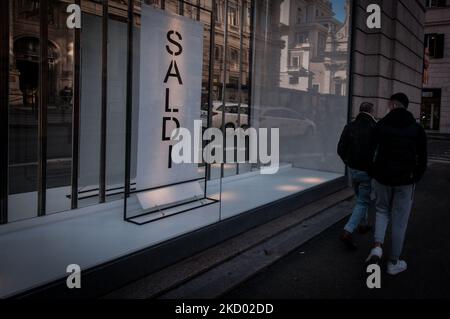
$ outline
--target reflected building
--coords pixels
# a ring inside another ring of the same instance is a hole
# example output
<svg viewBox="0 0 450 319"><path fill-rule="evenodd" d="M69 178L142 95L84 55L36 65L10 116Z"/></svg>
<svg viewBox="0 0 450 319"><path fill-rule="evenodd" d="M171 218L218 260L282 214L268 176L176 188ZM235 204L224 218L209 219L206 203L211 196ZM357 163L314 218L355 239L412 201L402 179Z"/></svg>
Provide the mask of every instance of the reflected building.
<svg viewBox="0 0 450 319"><path fill-rule="evenodd" d="M212 8L212 0L191 0L184 3L177 0L152 0L147 3L170 12L175 12L186 17L202 22L205 27L205 45L210 41L209 36L209 32L211 24L211 14L206 11L197 9L198 6L215 11L215 41L213 56L214 56L213 89L213 100L221 100L225 98L226 102L238 103L240 94L242 103L248 103L248 92L250 68L251 4L252 0L238 1L215 0L215 8ZM209 48L204 47L204 63L203 90L207 91L209 60ZM227 40L225 44L225 28L227 35ZM241 93L238 92L239 83L241 86ZM226 96L221 95L226 89ZM223 85L224 79L225 75L225 85ZM196 6L189 5L191 3Z"/></svg>
<svg viewBox="0 0 450 319"><path fill-rule="evenodd" d="M10 105L17 107L36 108L37 99L39 68L40 33L39 22L39 1L26 0L12 1L10 16L12 21L10 28L10 62L11 66L10 81ZM49 17L48 30L49 34L48 53L49 77L49 106L63 106L70 107L72 98L73 78L73 35L67 32L66 22L67 16L65 3L56 3L49 7Z"/></svg>
<svg viewBox="0 0 450 319"><path fill-rule="evenodd" d="M338 172L342 170L342 164L335 154L335 146L341 131L346 122L348 99L349 46L350 14L350 0L339 1L341 15L338 20L331 1L325 0L312 1L308 0L281 0L279 1L264 1L257 11L255 26L254 68L255 72L252 95L253 125L262 125L262 127L280 127L280 159L284 162L290 162L297 166ZM271 125L267 120L275 111L278 118L288 119ZM302 134L300 127L309 127L306 134ZM288 129L291 124L294 128ZM299 155L299 149L303 154Z"/></svg>
<svg viewBox="0 0 450 319"><path fill-rule="evenodd" d="M36 190L37 176L36 166L38 161L37 146L38 135L40 28L39 22L40 0L11 1L10 12L10 45L9 108L11 125L10 136L13 145L10 156L11 176L18 176L10 181L10 193L17 193ZM49 174L56 177L49 180L49 187L63 186L70 184L72 129L72 115L74 84L74 30L67 29L66 22L68 15L65 8L74 1L49 1L48 46L48 64L49 68L48 83L48 144ZM215 43L212 55L214 59L212 77L213 83L212 100L224 100L228 103L248 103L249 86L251 1L228 1L216 0L215 5ZM191 0L192 5L176 0L135 0L135 19L136 29L140 28L140 11L143 3L203 23L204 27L202 98L202 108L207 102L209 90L208 86L210 63L210 37L212 0ZM120 23L124 29L127 16L127 0L109 0L108 5L110 36L115 33L113 23ZM102 17L102 1L81 1L82 17L82 27L84 17ZM110 58L115 54L109 51L110 59L107 64L123 65L127 58L120 62ZM110 39L109 50L120 39ZM116 98L109 99L108 104L114 103ZM228 38L225 44L225 32ZM120 45L126 45L126 39ZM201 11L196 6L206 9ZM126 81L124 76L120 81Z"/></svg>
<svg viewBox="0 0 450 319"><path fill-rule="evenodd" d="M251 1L229 1L226 9L224 0L216 0L216 4L214 62L214 100L221 100L222 96L224 73L226 77L227 99L236 103L238 99L238 83L245 92L242 96L244 104L248 101L250 38ZM39 39L39 1L29 0L12 1L11 12L12 22L11 29L11 48L10 105L33 107L36 103L36 94L38 85ZM67 96L73 89L73 36L66 28L67 13L65 11L66 7L70 2L59 1L51 5L49 12L49 65L50 79L49 84L50 104L56 104L69 101ZM147 0L145 1L135 1L136 24L139 25L141 5L143 3L188 17L202 22L205 27L205 45L209 43L210 13L176 0ZM109 5L109 13L111 18L123 21L127 17L127 0L110 0ZM102 16L102 6L101 1L82 1L82 12L98 16ZM209 47L205 46L204 51L204 70L203 89L207 91L209 54ZM212 10L212 5L210 0L190 0L192 4ZM227 23L227 46L225 54L225 27ZM224 72L224 58L226 53L226 60L226 72Z"/></svg>
<svg viewBox="0 0 450 319"><path fill-rule="evenodd" d="M347 87L347 69L349 21L349 3L346 4L346 19L343 23L336 19L331 2L326 0L320 1L290 0L281 2L280 9L280 22L279 35L283 45L281 50L280 61L280 87L285 88L324 94L345 95Z"/></svg>
<svg viewBox="0 0 450 319"><path fill-rule="evenodd" d="M10 125L9 136L11 143L9 154L10 176L9 190L11 194L32 191L36 189L37 181L38 149L37 145L39 128L38 121L40 74L40 50L41 46L40 35L40 1L34 0L10 1L9 11L10 21L10 46L9 105L9 117ZM47 46L48 74L47 88L48 92L47 141L48 145L47 149L48 171L52 176L48 183L49 187L61 186L70 183L70 177L72 126L74 42L74 32L67 29L66 20L68 15L66 11L67 3L59 1L52 1L48 9L48 42Z"/></svg>

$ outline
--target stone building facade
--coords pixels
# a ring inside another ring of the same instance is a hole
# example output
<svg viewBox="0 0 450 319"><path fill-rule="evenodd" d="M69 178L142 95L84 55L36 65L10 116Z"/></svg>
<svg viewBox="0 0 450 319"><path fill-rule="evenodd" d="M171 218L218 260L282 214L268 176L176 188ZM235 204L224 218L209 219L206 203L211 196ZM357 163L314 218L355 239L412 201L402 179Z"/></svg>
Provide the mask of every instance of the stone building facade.
<svg viewBox="0 0 450 319"><path fill-rule="evenodd" d="M377 117L382 117L386 114L388 97L397 92L404 92L410 99L410 110L419 121L420 113L424 50L424 31L423 27L425 19L425 0L357 0L355 5L354 22L353 75L353 105L352 116L357 115L359 104L364 101L372 102L376 105ZM369 15L366 11L367 6L372 3L380 5L381 11L381 29L368 29L366 22Z"/></svg>

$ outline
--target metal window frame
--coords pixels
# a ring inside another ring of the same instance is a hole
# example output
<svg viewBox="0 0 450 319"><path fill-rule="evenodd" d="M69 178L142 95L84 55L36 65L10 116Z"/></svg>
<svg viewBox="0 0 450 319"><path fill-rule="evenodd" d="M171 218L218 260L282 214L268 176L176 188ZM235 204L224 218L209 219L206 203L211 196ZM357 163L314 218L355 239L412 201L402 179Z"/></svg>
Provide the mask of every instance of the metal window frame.
<svg viewBox="0 0 450 319"><path fill-rule="evenodd" d="M242 68L243 64L243 46L244 24L244 4L247 2L244 0L237 0L238 10L240 10L240 14L238 13L240 17L239 32L239 52L238 63L239 67L238 88L238 121L237 126L241 128L241 116L242 94L242 76L243 72ZM240 175L240 165L238 162L236 165L236 175Z"/></svg>
<svg viewBox="0 0 450 319"><path fill-rule="evenodd" d="M226 101L226 97L227 89L226 91L227 68L228 62L227 64L228 50L228 18L229 0L224 1L225 6L224 10L225 14L224 29L224 39L223 46L224 44L222 65L223 67L222 90L222 103L223 107L221 120L222 120L221 126L223 138L222 144L223 146L223 158L222 162L220 166L220 178L224 178L224 163L226 156L226 138L225 117Z"/></svg>
<svg viewBox="0 0 450 319"><path fill-rule="evenodd" d="M128 36L127 43L127 76L126 99L126 120L125 153L125 168L124 191L124 204L123 219L126 220L127 216L126 212L127 200L130 194L131 166L131 152L132 130L132 109L133 67L133 38L134 16L134 0L129 0L128 6L127 27L127 32Z"/></svg>
<svg viewBox="0 0 450 319"><path fill-rule="evenodd" d="M356 0L350 0L350 7L351 9L349 15L349 22L350 26L349 34L350 42L348 56L348 70L347 98L348 102L347 109L347 123L351 122L352 118L353 110L353 103L354 91L353 86L354 56L353 52L355 48L356 44L355 40L356 28L356 20L353 16L356 11ZM345 166L345 172L344 174L347 181L348 185L350 185L350 179L349 181L350 174L348 166Z"/></svg>
<svg viewBox="0 0 450 319"><path fill-rule="evenodd" d="M72 117L72 156L71 179L71 209L75 209L78 208L78 186L79 164L80 128L80 115L81 97L80 93L81 73L81 30L77 28L75 29L74 48L74 101ZM81 0L75 0L75 4L81 7Z"/></svg>
<svg viewBox="0 0 450 319"><path fill-rule="evenodd" d="M8 169L9 159L9 86L10 42L10 0L0 1L0 30L2 30L2 34L0 36L0 145L2 145L2 149L0 153L0 173L2 177L0 183L0 224L6 224L8 221L8 203L9 173Z"/></svg>
<svg viewBox="0 0 450 319"><path fill-rule="evenodd" d="M108 90L107 86L108 82L108 34L109 12L109 0L103 0L102 5L102 63L101 92L101 112L100 135L101 138L100 143L100 159L99 182L99 203L104 203L106 200L106 163L107 141L107 96Z"/></svg>
<svg viewBox="0 0 450 319"><path fill-rule="evenodd" d="M232 5L236 7L238 15L239 34L238 63L239 70L238 73L238 87L237 91L238 101L238 123L237 127L241 127L241 109L243 93L242 91L243 59L244 54L243 43L244 27L246 23L245 15L247 6L247 0L236 0L232 1ZM223 104L226 105L226 92L227 82L226 84L227 66L228 40L224 38L223 63L224 76L222 86L223 87L222 92ZM225 14L226 16L224 37L228 38L228 31L229 25L228 21L229 7L229 1L225 0ZM251 71L252 42L253 40L252 27L250 26L249 61L249 75ZM249 87L248 92L248 114L247 119L249 127L250 121L250 102L251 98L250 96L251 92ZM240 175L240 164L236 162L236 175ZM225 133L224 122L224 111L222 114L222 129ZM253 7L254 1L252 0L250 4L251 11L253 15ZM237 156L237 149L235 144L235 156ZM222 177L224 177L224 172L222 172Z"/></svg>
<svg viewBox="0 0 450 319"><path fill-rule="evenodd" d="M39 95L38 118L38 145L37 160L38 164L37 179L38 205L37 209L38 216L44 216L46 213L46 200L47 178L47 135L48 99L48 77L49 73L48 60L48 8L49 4L48 0L40 0L39 14L40 42L40 46L39 50L40 54L39 71Z"/></svg>
<svg viewBox="0 0 450 319"><path fill-rule="evenodd" d="M207 123L207 127L211 127L212 119L213 99L212 94L214 86L213 79L214 74L215 56L215 39L216 17L217 13L215 9L216 9L216 0L211 0L211 9L210 13L211 17L210 24L210 54L209 58L210 62L209 61L210 66L208 76L209 83L208 84L208 100ZM211 179L211 165L206 162L205 173L205 183ZM206 195L206 189L205 192Z"/></svg>

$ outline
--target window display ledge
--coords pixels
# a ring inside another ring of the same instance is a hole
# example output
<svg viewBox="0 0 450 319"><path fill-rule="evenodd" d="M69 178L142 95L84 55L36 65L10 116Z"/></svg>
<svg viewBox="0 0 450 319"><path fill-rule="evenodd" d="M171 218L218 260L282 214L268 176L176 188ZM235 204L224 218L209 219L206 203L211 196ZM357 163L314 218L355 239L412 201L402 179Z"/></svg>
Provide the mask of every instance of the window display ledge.
<svg viewBox="0 0 450 319"><path fill-rule="evenodd" d="M73 211L16 223L0 227L0 246L4 247L0 252L0 297L35 294L43 296L74 296L78 294L95 296L180 260L249 229L286 213L345 187L346 179L338 174L291 168L285 169L276 178L259 175L223 184L222 202L141 226L137 226L123 221L123 201L118 201ZM76 263L82 268L83 289L67 289L65 283L67 265ZM257 201L256 194L260 194L266 202ZM300 178L306 179L304 184L300 186ZM272 181L278 185L268 185ZM262 185L266 186L267 190L262 189ZM317 180L311 176L319 176ZM221 204L222 211L218 212Z"/></svg>

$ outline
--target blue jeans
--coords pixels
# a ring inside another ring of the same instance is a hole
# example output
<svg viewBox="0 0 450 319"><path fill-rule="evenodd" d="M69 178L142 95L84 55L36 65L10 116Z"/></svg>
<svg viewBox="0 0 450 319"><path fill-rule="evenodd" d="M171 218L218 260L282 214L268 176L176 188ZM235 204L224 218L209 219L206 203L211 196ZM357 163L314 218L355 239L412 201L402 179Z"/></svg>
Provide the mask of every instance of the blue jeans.
<svg viewBox="0 0 450 319"><path fill-rule="evenodd" d="M375 242L383 244L384 242L386 230L390 221L391 221L392 243L391 255L390 260L398 260L402 252L407 226L411 211L414 194L415 185L395 186L388 186L380 184L375 179L374 184L374 188L376 195L376 215L375 232L374 236Z"/></svg>
<svg viewBox="0 0 450 319"><path fill-rule="evenodd" d="M369 175L365 171L361 171L349 168L350 173L356 197L356 203L353 209L352 214L344 229L345 230L353 234L353 232L363 220L367 225L368 221L368 212L370 204L370 198L372 186L371 185L371 179Z"/></svg>

